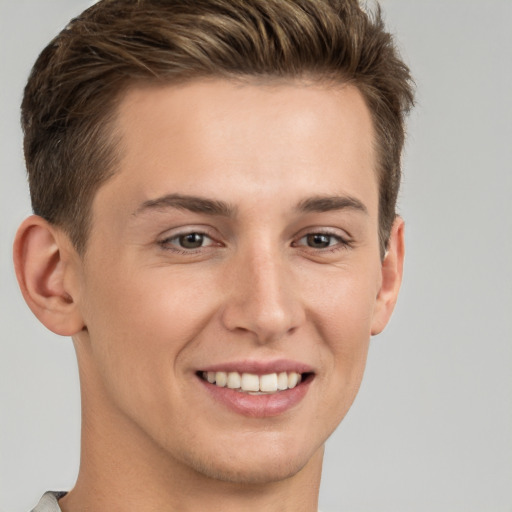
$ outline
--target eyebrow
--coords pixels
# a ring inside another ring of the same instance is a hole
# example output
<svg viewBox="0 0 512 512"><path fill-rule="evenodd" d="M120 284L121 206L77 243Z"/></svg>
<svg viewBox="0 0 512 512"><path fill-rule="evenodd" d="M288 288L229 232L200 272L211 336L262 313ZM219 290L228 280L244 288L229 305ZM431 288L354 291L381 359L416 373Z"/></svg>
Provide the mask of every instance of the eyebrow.
<svg viewBox="0 0 512 512"><path fill-rule="evenodd" d="M231 217L236 213L236 208L223 201L207 199L202 197L178 194L169 194L158 198L145 201L133 214L135 216L148 211L159 210L167 208L184 209L196 213L200 213L209 215Z"/></svg>
<svg viewBox="0 0 512 512"><path fill-rule="evenodd" d="M220 200L213 200L196 196L177 194L169 194L161 197L145 201L133 214L135 216L148 211L160 210L168 208L182 209L197 213L215 216L232 217L236 214L236 207ZM318 196L307 198L299 202L296 208L299 212L307 213L324 212L347 209L351 209L368 214L366 206L358 199L350 196Z"/></svg>
<svg viewBox="0 0 512 512"><path fill-rule="evenodd" d="M298 204L297 208L299 211L308 213L325 212L337 210L350 209L363 212L368 215L368 211L365 205L357 198L349 196L319 196L305 199Z"/></svg>

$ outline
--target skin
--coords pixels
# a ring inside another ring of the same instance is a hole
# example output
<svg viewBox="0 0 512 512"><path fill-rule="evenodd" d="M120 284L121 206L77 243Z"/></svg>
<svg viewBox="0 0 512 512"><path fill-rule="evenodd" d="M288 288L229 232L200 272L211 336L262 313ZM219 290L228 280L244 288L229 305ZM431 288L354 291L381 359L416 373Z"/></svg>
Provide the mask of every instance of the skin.
<svg viewBox="0 0 512 512"><path fill-rule="evenodd" d="M356 87L300 83L254 84L212 80L167 87L141 87L129 90L120 105L117 124L122 141L120 170L97 191L92 208L92 229L85 256L79 258L63 232L34 215L21 226L15 246L15 261L22 291L33 312L53 331L73 337L79 364L83 406L82 462L76 487L60 502L64 511L99 510L221 510L316 511L324 443L350 408L361 382L371 335L385 327L396 301L402 273L403 222L396 219L385 259L380 259L378 233L378 193L371 116ZM303 399L280 415L256 418L236 413L212 398L195 373L210 365L238 361L269 361L283 358L308 365L315 374ZM177 195L224 202L226 210L217 215L175 206ZM183 246L183 234L202 233L202 245L191 249ZM317 198L329 198L327 212L319 208Z"/></svg>

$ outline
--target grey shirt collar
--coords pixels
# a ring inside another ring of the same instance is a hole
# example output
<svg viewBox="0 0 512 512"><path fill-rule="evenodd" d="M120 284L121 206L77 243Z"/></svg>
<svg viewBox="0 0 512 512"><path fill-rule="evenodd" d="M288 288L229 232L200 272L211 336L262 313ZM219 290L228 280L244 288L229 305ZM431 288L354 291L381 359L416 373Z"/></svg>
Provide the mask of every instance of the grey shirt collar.
<svg viewBox="0 0 512 512"><path fill-rule="evenodd" d="M33 508L31 512L62 512L60 506L59 508L58 500L66 494L66 492L61 492L47 491L41 498L38 504Z"/></svg>

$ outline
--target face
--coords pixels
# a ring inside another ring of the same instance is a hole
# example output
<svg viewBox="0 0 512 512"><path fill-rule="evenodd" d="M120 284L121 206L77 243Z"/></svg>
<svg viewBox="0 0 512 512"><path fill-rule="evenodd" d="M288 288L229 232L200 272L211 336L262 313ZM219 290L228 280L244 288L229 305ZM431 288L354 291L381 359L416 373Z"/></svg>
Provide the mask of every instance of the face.
<svg viewBox="0 0 512 512"><path fill-rule="evenodd" d="M151 443L166 460L201 474L230 481L261 482L284 478L298 472L321 448L353 402L363 374L370 336L383 322L378 300L383 278L378 241L378 194L371 118L358 89L293 83L274 85L237 84L225 81L207 81L178 86L129 90L120 107L118 126L122 139L122 160L119 172L98 191L93 204L92 228L86 255L77 268L80 293L77 300L86 329L74 337L82 374L86 374L86 406L110 418L101 426L127 438L125 443Z"/></svg>

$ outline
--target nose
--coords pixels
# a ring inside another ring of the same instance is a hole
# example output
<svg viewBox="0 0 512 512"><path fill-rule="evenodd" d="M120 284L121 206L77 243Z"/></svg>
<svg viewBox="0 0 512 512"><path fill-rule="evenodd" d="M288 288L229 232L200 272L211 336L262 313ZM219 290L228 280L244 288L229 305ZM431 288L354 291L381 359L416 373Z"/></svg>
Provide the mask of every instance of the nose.
<svg viewBox="0 0 512 512"><path fill-rule="evenodd" d="M305 321L305 313L290 264L277 250L262 251L261 248L251 254L239 255L236 261L231 263L228 270L229 275L225 281L228 286L226 299L222 314L222 322L229 331L251 334L258 343L263 344L280 340L294 332Z"/></svg>

